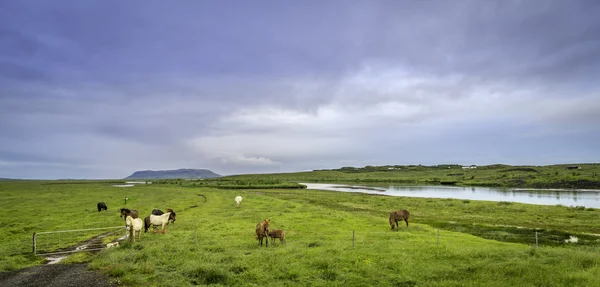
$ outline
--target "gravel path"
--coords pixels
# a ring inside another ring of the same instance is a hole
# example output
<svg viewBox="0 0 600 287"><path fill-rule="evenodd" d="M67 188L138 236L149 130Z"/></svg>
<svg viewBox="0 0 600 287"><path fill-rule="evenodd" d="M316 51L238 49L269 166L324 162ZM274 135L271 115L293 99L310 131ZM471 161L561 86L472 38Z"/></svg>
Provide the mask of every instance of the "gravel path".
<svg viewBox="0 0 600 287"><path fill-rule="evenodd" d="M73 286L100 287L112 287L117 285L109 281L108 277L98 272L87 269L87 264L57 264L53 265L42 265L9 272L0 272L0 286L38 287L69 287Z"/></svg>

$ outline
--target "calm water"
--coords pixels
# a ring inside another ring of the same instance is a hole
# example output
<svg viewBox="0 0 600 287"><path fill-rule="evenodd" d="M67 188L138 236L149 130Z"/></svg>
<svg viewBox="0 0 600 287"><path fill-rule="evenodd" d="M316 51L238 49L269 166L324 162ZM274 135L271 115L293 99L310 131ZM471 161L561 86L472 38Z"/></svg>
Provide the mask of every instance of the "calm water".
<svg viewBox="0 0 600 287"><path fill-rule="evenodd" d="M364 184L356 185L317 183L304 183L308 189L328 190L346 192L356 192L394 196L422 197L431 198L448 198L478 200L495 201L503 201L545 205L555 205L559 204L567 206L580 206L600 208L600 190L568 190L546 189L521 189L499 188L475 187L433 186L413 186L391 185L374 185ZM374 188L378 190L371 190L368 188Z"/></svg>

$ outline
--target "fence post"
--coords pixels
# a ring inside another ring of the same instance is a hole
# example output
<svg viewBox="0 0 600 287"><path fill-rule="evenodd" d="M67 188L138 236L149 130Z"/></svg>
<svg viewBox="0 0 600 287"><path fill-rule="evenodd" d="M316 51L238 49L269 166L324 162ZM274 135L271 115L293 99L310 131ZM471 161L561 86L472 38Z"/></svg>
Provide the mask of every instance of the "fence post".
<svg viewBox="0 0 600 287"><path fill-rule="evenodd" d="M535 234L535 245L537 249L538 246L538 231L536 231Z"/></svg>
<svg viewBox="0 0 600 287"><path fill-rule="evenodd" d="M437 229L436 245L436 247L439 247L439 229Z"/></svg>
<svg viewBox="0 0 600 287"><path fill-rule="evenodd" d="M33 232L32 244L33 254L36 255L36 232Z"/></svg>
<svg viewBox="0 0 600 287"><path fill-rule="evenodd" d="M353 229L352 234L352 246L354 249L355 241L355 232Z"/></svg>

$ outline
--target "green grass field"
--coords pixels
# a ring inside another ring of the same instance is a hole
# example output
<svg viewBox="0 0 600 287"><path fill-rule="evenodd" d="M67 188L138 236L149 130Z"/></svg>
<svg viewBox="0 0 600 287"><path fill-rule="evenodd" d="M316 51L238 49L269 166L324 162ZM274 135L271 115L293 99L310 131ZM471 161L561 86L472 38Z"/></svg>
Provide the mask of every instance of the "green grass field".
<svg viewBox="0 0 600 287"><path fill-rule="evenodd" d="M124 206L124 196L129 198L126 207L136 209L145 216L154 208L173 208L177 213L176 224L167 226L168 234L143 233L141 241L102 251L96 254L78 253L65 260L63 264L84 261L127 286L183 286L204 285L255 286L262 285L307 286L600 286L600 251L597 237L582 233L600 233L599 210L522 204L443 199L393 197L296 189L251 189L237 190L179 186L175 184L139 186L128 188L115 188L108 182L89 182L25 181L21 182L0 182L0 210L11 215L0 218L5 230L0 236L0 272L42 263L42 259L30 255L32 232L116 226L124 223L117 210ZM255 224L265 218L271 218L271 228L286 229L287 246L258 247L254 232ZM391 210L402 208L412 211L411 225L394 232L389 229L387 217ZM85 239L72 235L55 242L56 248L72 245ZM531 240L536 228L540 234L540 247L533 249ZM578 244L566 244L563 239L575 234L582 239ZM105 201L110 209L100 213L95 209L98 201ZM233 199L238 194L244 198L240 208L235 208ZM206 202L198 193L206 195Z"/></svg>
<svg viewBox="0 0 600 287"><path fill-rule="evenodd" d="M413 166L392 165L386 166L368 166L360 168L347 167L333 170L319 170L308 172L228 176L214 181L249 181L318 182L388 182L418 184L447 184L467 186L527 187L540 188L567 188L600 189L600 164L563 164L559 165L537 166L522 166L496 165L480 166L474 169L465 169L457 165ZM568 169L569 166L577 166L581 169Z"/></svg>

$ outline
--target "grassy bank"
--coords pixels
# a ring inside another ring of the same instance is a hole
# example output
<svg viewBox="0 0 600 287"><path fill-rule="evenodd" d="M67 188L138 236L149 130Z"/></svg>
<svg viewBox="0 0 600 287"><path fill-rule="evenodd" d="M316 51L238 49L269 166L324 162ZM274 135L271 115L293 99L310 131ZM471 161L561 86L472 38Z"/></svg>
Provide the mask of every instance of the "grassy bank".
<svg viewBox="0 0 600 287"><path fill-rule="evenodd" d="M308 172L255 175L239 175L222 178L224 179L252 181L258 179L279 181L312 182L388 182L414 184L443 184L465 186L527 187L532 188L563 188L600 189L600 164L570 164L568 165L526 166L491 165L465 169L461 166L455 165L420 166L404 166L400 165L388 166L368 166L360 168L347 167L333 170L319 170Z"/></svg>
<svg viewBox="0 0 600 287"><path fill-rule="evenodd" d="M600 251L592 238L573 244L564 243L564 238L582 233L600 233L596 219L600 216L599 210L550 206L459 200L393 197L296 189L265 189L231 190L173 185L154 185L119 188L103 183L45 185L39 182L2 182L0 186L1 197L0 208L9 214L21 213L20 220L0 219L10 231L1 234L0 270L7 270L41 262L27 255L10 251L22 245L25 253L30 247L31 233L35 231L121 225L117 209L123 206L123 197L128 196L127 207L138 209L141 214L147 214L154 208L174 208L177 212L177 224L168 226L169 231L166 235L145 233L140 242L106 250L94 255L79 254L69 258L69 262L90 261L90 266L108 274L127 286L183 286L213 284L240 286L270 285L313 286L373 286L600 286ZM254 225L264 218L271 218L272 228L286 229L288 245L260 249L254 237ZM540 228L540 237L548 235L564 237L534 249L529 242L515 243L486 239L485 235L495 234L498 240L511 241L499 236L535 230ZM387 219L390 210L404 208L412 211L411 225L396 232L390 231ZM105 201L109 207L108 212L96 212L97 201ZM243 196L241 207L235 209L233 199L237 195ZM208 199L205 203L196 193L202 193Z"/></svg>

